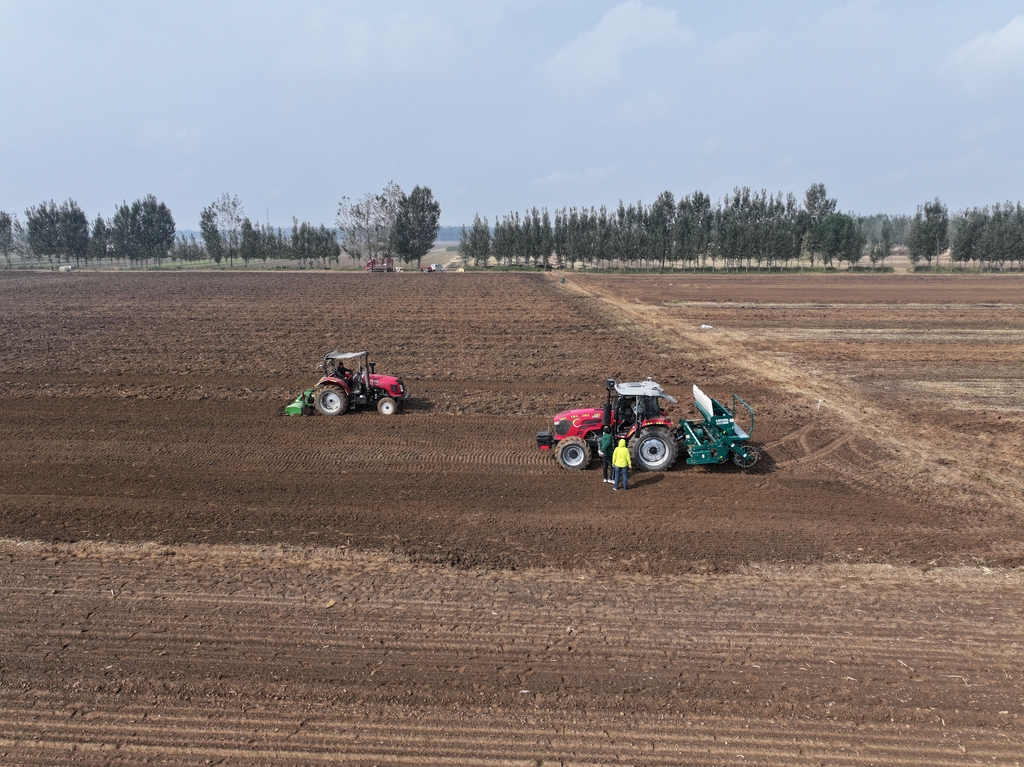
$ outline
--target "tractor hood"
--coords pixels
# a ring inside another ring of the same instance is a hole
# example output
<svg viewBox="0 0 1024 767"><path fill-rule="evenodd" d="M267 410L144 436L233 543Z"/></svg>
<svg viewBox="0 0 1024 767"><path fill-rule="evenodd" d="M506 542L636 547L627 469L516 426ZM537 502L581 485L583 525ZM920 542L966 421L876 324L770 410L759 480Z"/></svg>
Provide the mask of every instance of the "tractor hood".
<svg viewBox="0 0 1024 767"><path fill-rule="evenodd" d="M375 388L387 391L390 396L397 399L406 399L409 395L408 390L404 387L404 383L400 378L388 375L370 374L370 385Z"/></svg>
<svg viewBox="0 0 1024 767"><path fill-rule="evenodd" d="M602 424L603 414L603 408L582 408L563 411L554 416L553 421L556 434L563 435L572 430L578 429L583 426L596 426Z"/></svg>
<svg viewBox="0 0 1024 767"><path fill-rule="evenodd" d="M396 385L402 385L402 382L400 378L388 375L369 374L370 382L371 386L386 388Z"/></svg>

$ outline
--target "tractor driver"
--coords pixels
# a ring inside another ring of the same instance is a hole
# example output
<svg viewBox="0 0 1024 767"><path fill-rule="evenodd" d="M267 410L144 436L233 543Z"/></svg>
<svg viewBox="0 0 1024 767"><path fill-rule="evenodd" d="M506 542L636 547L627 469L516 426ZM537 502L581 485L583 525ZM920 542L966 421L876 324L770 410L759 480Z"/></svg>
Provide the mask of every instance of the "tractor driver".
<svg viewBox="0 0 1024 767"><path fill-rule="evenodd" d="M616 409L615 417L621 428L626 428L632 425L636 419L633 403L629 402L626 398L620 398L617 404Z"/></svg>
<svg viewBox="0 0 1024 767"><path fill-rule="evenodd" d="M333 377L345 379L346 380L351 381L353 376L352 371L346 368L344 362L340 360L331 360L331 364L334 369L328 373Z"/></svg>

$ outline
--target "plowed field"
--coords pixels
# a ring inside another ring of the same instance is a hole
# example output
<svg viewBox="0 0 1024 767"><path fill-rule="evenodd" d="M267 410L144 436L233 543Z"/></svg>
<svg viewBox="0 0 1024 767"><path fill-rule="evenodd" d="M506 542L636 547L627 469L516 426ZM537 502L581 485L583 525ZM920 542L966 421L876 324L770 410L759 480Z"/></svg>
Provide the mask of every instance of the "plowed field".
<svg viewBox="0 0 1024 767"><path fill-rule="evenodd" d="M645 276L466 274L289 273L0 274L0 619L0 764L168 764L1016 764L1021 758L1024 525L1023 444L1024 280L1017 276ZM629 493L612 492L595 470L565 473L535 447L534 435L558 409L602 402L605 377L632 381L649 375L681 400L672 415L691 416L691 384L726 402L733 391L757 408L754 438L765 456L754 469L677 467L663 474L633 473ZM280 416L284 404L315 381L318 358L331 349L369 349L379 371L401 375L414 395L405 412L388 419L370 410L336 418Z"/></svg>

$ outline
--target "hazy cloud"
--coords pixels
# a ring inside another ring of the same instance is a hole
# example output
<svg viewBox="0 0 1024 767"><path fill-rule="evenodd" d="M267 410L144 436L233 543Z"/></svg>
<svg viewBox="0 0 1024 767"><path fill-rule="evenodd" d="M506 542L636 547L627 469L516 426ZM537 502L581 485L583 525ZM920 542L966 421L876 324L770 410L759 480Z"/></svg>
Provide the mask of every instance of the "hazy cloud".
<svg viewBox="0 0 1024 767"><path fill-rule="evenodd" d="M694 40L694 34L679 22L674 11L660 6L651 6L633 1L619 4L602 17L595 27L582 33L573 41L559 50L548 62L549 73L557 80L567 80L578 86L592 87L613 81L621 75L630 57L641 51L652 49L670 52L684 48Z"/></svg>
<svg viewBox="0 0 1024 767"><path fill-rule="evenodd" d="M324 7L314 7L304 11L298 21L282 28L285 44L268 45L269 50L276 50L281 65L342 82L356 82L404 72L419 67L445 50L448 35L444 27L430 16L401 11L382 16L378 14L362 15L351 11Z"/></svg>
<svg viewBox="0 0 1024 767"><path fill-rule="evenodd" d="M601 181L607 177L612 170L608 168L590 168L583 171L565 171L557 170L535 180L534 184L538 186L562 186L575 185L580 182L591 184Z"/></svg>
<svg viewBox="0 0 1024 767"><path fill-rule="evenodd" d="M983 32L953 52L947 59L944 66L967 90L978 93L989 93L1017 82L1024 80L1024 15L1019 15L996 32Z"/></svg>
<svg viewBox="0 0 1024 767"><path fill-rule="evenodd" d="M4 164L0 210L19 211L42 200L73 198L92 215L151 192L171 207L180 226L195 229L202 206L228 191L278 224L298 219L332 223L340 196L360 197L394 180L407 190L420 183L432 187L446 224L470 223L475 212L615 204L619 199L651 201L666 188L680 195L698 188L717 198L737 184L801 194L813 182L823 182L844 210L906 212L937 195L953 209L1021 196L1024 122L1024 14L1019 0L928 0L796 0L696 3L686 0L454 0L366 2L355 0L181 0L174 3L126 3L121 0L0 0L0 72L4 85L0 146Z"/></svg>

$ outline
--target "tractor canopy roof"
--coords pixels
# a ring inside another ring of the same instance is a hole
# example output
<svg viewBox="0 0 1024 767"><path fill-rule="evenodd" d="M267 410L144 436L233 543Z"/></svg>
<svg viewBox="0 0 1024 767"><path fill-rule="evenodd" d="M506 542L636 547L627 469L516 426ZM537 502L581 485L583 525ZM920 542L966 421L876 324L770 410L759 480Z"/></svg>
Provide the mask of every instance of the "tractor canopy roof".
<svg viewBox="0 0 1024 767"><path fill-rule="evenodd" d="M659 384L650 379L646 381L638 382L624 382L615 384L615 390L619 395L628 396L650 396L663 398L672 403L678 402L674 397L667 395Z"/></svg>
<svg viewBox="0 0 1024 767"><path fill-rule="evenodd" d="M367 356L367 351L352 352L344 353L337 350L325 355L325 359L331 359L337 361L342 361L342 362L354 360Z"/></svg>

